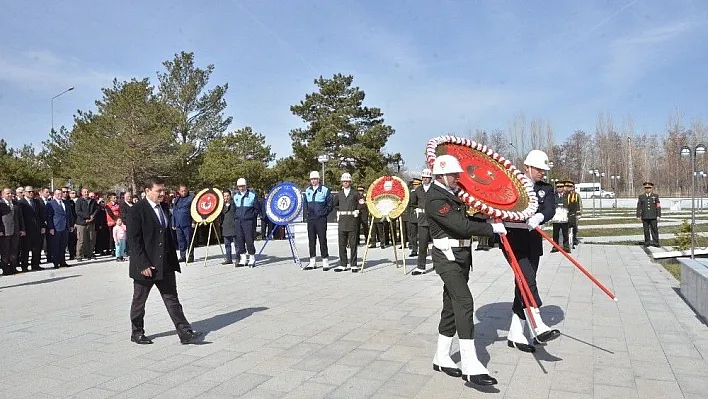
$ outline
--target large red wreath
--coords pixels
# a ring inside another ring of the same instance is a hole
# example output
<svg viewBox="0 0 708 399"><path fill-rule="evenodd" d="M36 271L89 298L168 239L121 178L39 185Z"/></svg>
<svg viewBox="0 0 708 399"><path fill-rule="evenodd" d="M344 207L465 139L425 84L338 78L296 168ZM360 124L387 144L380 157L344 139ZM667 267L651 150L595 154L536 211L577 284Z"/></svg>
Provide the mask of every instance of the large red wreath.
<svg viewBox="0 0 708 399"><path fill-rule="evenodd" d="M463 170L459 180L460 189L458 195L466 204L492 217L510 221L518 221L525 220L537 212L538 204L537 198L533 189L533 183L522 171L518 169L508 160L485 145L466 138L451 136L442 136L431 139L428 143L426 149L427 162L432 166L437 156L443 154L451 155L458 159Z"/></svg>

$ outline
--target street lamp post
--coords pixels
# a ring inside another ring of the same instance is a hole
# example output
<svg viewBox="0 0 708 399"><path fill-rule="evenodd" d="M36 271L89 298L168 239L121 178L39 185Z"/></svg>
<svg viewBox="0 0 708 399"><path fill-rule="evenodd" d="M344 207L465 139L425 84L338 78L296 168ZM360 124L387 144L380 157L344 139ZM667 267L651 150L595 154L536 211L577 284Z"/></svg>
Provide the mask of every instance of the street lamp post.
<svg viewBox="0 0 708 399"><path fill-rule="evenodd" d="M600 198L599 202L600 206L599 207L600 213L602 213L603 199L602 180L605 176L605 174L604 172L600 172L598 176L599 180L599 184Z"/></svg>
<svg viewBox="0 0 708 399"><path fill-rule="evenodd" d="M610 176L612 189L614 192L614 207L617 208L617 191L619 187L620 175L612 175ZM615 189L615 182L617 182L617 189Z"/></svg>
<svg viewBox="0 0 708 399"><path fill-rule="evenodd" d="M589 172L592 176L593 180L592 196L593 212L592 214L594 218L595 216L595 197L596 177L603 177L605 176L604 172L602 173L597 169L590 169ZM602 211L602 198L601 200L602 195L601 188L600 191L600 211Z"/></svg>
<svg viewBox="0 0 708 399"><path fill-rule="evenodd" d="M322 171L321 182L323 186L325 183L325 165L328 160L329 160L329 156L325 154L318 156L317 160L321 163L322 167Z"/></svg>
<svg viewBox="0 0 708 399"><path fill-rule="evenodd" d="M692 179L691 192L692 208L691 219L691 259L695 259L695 192L696 170L696 156L705 154L706 150L706 146L702 144L697 144L693 149L688 146L683 146L680 151L680 156L689 157L691 164L691 175Z"/></svg>
<svg viewBox="0 0 708 399"><path fill-rule="evenodd" d="M552 169L554 165L553 161L549 161L548 164L549 168L548 179L552 181L554 180L551 178ZM557 182L557 179L556 180Z"/></svg>
<svg viewBox="0 0 708 399"><path fill-rule="evenodd" d="M697 177L700 177L700 204L700 208L701 214L703 211L703 198L705 194L705 180L708 176L705 172L701 171L699 172L695 172L697 173Z"/></svg>
<svg viewBox="0 0 708 399"><path fill-rule="evenodd" d="M55 99L70 91L74 90L74 86L72 86L67 89L52 97L51 100L51 125L52 133L54 130L54 99ZM54 180L52 175L51 180L51 185L50 183L52 194L54 190Z"/></svg>
<svg viewBox="0 0 708 399"><path fill-rule="evenodd" d="M395 166L397 171L396 173L399 174L401 169L405 163L402 158L398 157L393 159L392 159L390 163L391 166Z"/></svg>
<svg viewBox="0 0 708 399"><path fill-rule="evenodd" d="M73 85L67 89L63 91L51 98L51 115L52 131L54 131L54 108L53 104L55 99L70 91L74 90L74 89Z"/></svg>

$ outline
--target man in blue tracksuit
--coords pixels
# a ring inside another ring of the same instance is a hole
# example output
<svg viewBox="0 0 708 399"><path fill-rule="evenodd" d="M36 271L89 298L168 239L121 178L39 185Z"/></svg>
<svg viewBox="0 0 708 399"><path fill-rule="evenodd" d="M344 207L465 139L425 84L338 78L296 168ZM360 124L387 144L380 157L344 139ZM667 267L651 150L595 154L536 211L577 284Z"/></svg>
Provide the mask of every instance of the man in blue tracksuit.
<svg viewBox="0 0 708 399"><path fill-rule="evenodd" d="M247 264L252 267L255 265L255 256L254 235L258 216L261 211L261 203L258 199L254 191L247 189L247 184L245 178L239 178L237 182L237 191L234 197L235 210L234 215L236 223L236 247L237 255L240 259L236 267L244 266Z"/></svg>
<svg viewBox="0 0 708 399"><path fill-rule="evenodd" d="M173 202L172 223L173 229L175 229L177 234L178 248L180 255L179 262L185 262L186 253L189 248L193 234L193 230L195 226L190 213L191 205L195 195L189 193L186 185L180 185L178 193ZM194 254L190 252L188 262L194 262Z"/></svg>
<svg viewBox="0 0 708 399"><path fill-rule="evenodd" d="M307 224L310 261L303 269L308 270L316 268L316 239L319 239L323 271L331 269L328 262L328 249L326 232L327 228L327 217L334 208L333 199L328 187L320 184L320 176L318 171L312 171L309 176L311 185L305 191L304 199L307 218Z"/></svg>

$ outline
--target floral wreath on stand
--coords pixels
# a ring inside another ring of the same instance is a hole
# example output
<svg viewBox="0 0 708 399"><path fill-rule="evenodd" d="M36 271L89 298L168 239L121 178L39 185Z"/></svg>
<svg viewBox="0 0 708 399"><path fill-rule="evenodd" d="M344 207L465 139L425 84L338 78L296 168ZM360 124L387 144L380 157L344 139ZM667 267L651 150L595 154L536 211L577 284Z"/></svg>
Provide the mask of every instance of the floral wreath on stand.
<svg viewBox="0 0 708 399"><path fill-rule="evenodd" d="M430 139L426 147L426 159L431 168L438 155L448 154L453 156L459 161L463 171L460 175L458 197L470 207L491 217L513 222L524 221L536 213L538 206L538 200L533 188L534 184L523 172L517 168L508 160L487 146L469 139L447 135Z"/></svg>
<svg viewBox="0 0 708 399"><path fill-rule="evenodd" d="M369 211L375 218L394 219L400 216L406 209L409 203L410 193L404 181L396 176L382 176L375 180L369 187L367 191L366 201Z"/></svg>

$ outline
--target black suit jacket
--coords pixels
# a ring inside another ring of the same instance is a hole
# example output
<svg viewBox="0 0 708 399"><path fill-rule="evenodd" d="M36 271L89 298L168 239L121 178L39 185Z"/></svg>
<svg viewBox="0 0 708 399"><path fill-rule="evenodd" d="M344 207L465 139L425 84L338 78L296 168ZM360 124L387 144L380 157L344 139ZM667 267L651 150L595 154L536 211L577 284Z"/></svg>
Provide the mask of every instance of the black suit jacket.
<svg viewBox="0 0 708 399"><path fill-rule="evenodd" d="M163 209L168 226L164 229L147 199L144 199L135 204L128 213L127 234L128 246L130 250L129 265L129 276L137 281L150 281L161 280L166 273L172 271L181 272L176 252L176 248L171 231L170 219L168 211ZM140 272L149 267L154 267L152 278L144 277Z"/></svg>
<svg viewBox="0 0 708 399"><path fill-rule="evenodd" d="M46 227L46 222L45 207L42 201L35 198L30 200L32 205L27 202L27 198L23 198L22 200L18 201L22 209L27 237L31 242L40 242L42 238L41 235L41 229Z"/></svg>

